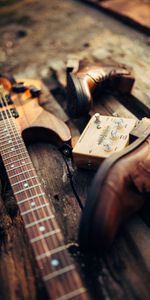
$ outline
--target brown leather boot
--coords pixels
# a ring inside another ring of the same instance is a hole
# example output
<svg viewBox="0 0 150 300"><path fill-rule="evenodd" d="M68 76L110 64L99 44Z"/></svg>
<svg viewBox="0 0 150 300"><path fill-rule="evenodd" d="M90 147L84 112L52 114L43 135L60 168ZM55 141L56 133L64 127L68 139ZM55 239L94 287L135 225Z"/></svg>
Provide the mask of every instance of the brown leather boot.
<svg viewBox="0 0 150 300"><path fill-rule="evenodd" d="M85 206L81 220L79 234L79 242L84 251L97 251L103 253L107 250L113 241L119 226L125 220L132 214L140 209L144 203L144 199L150 196L150 119L146 129L143 133L140 138L139 138L120 153L113 155L104 161L100 167L94 179L88 195L86 206Z"/></svg>
<svg viewBox="0 0 150 300"><path fill-rule="evenodd" d="M74 73L72 72L68 72L67 77L67 82L68 104L68 110L69 114L73 117L79 117L83 115L88 113L92 105L93 100L93 96L95 92L99 93L103 89L107 90L111 89L116 90L122 93L130 93L134 82L134 78L128 68L122 65L118 66L94 65L88 65L79 67L79 70Z"/></svg>

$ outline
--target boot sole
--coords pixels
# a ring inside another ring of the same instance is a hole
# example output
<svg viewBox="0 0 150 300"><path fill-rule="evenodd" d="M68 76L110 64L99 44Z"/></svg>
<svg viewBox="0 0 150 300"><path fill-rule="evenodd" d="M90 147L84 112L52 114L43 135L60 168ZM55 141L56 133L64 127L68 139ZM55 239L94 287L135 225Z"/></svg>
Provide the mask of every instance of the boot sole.
<svg viewBox="0 0 150 300"><path fill-rule="evenodd" d="M67 106L69 114L69 115L73 117L79 117L89 112L90 108L90 101L88 97L86 95L86 91L84 91L81 83L79 79L74 76L73 74L69 73L67 77L67 84L68 102Z"/></svg>

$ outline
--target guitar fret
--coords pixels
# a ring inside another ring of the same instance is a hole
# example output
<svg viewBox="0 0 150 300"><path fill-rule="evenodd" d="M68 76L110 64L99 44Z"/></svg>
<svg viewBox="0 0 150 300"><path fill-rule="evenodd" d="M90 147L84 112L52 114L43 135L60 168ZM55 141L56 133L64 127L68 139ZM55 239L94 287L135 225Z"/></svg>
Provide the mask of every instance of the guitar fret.
<svg viewBox="0 0 150 300"><path fill-rule="evenodd" d="M25 228L29 228L37 224L50 220L56 217L53 215L49 215L48 217L42 218L39 220L37 220L26 225L25 224Z"/></svg>
<svg viewBox="0 0 150 300"><path fill-rule="evenodd" d="M75 267L72 263L71 265L65 267L59 270L55 271L54 272L47 275L42 278L46 281L47 281L59 275L61 275L67 272L71 271L75 269Z"/></svg>
<svg viewBox="0 0 150 300"><path fill-rule="evenodd" d="M13 148L13 150L6 152L3 153L3 155L12 154L10 153L15 152L21 149L16 149L15 147L11 147L12 150ZM24 147L23 149L24 151L23 152L19 152L18 154L22 154L27 153L28 155L28 153ZM1 153L3 151L2 149Z"/></svg>
<svg viewBox="0 0 150 300"><path fill-rule="evenodd" d="M36 256L36 259L39 260L40 260L46 257L50 257L51 255L55 254L64 250L66 250L67 246L66 248L66 245L62 245L62 246L56 248L50 251L48 251L40 255Z"/></svg>
<svg viewBox="0 0 150 300"><path fill-rule="evenodd" d="M14 167L12 168L14 169L9 169L8 171L14 170L19 168L20 167L20 168L24 166L26 166L30 164L32 164L31 160L29 163L26 163L23 165L18 166Z"/></svg>
<svg viewBox="0 0 150 300"><path fill-rule="evenodd" d="M4 150L10 149L14 146L12 145L8 147L2 149L1 151L6 151ZM19 145L22 145L21 142ZM16 145L18 146L18 144ZM18 150L17 148L16 150Z"/></svg>
<svg viewBox="0 0 150 300"><path fill-rule="evenodd" d="M28 155L27 157L24 157L20 159L14 161L14 159L12 162L6 163L5 164L6 167L13 163L21 162L25 160L25 159L29 159ZM5 158L2 160L7 160Z"/></svg>
<svg viewBox="0 0 150 300"><path fill-rule="evenodd" d="M8 134L10 135L7 137L11 137L12 133L14 134L14 132L11 131L11 132L7 130L8 131L6 131L2 134L0 131L0 137L2 137L3 138L4 136L5 138L7 133ZM20 139L21 137L20 132L18 129L17 131L15 127L14 130L15 128L15 134L16 132L18 136ZM1 126L0 128L1 130ZM12 129L12 128L11 127L11 129ZM0 138L0 139L1 139L1 138Z"/></svg>
<svg viewBox="0 0 150 300"><path fill-rule="evenodd" d="M29 180L36 179L39 177L35 175L35 176L30 177L17 182L13 184L11 184L11 186L15 186L23 182L25 182Z"/></svg>
<svg viewBox="0 0 150 300"><path fill-rule="evenodd" d="M0 126L0 130L1 128L4 130L1 130L1 136L3 136L6 135L7 133L10 133L10 131L8 131L8 129L12 129L13 128L13 126L9 127L9 125L7 124L7 127L4 128L4 126ZM16 132L20 135L20 131L18 131L18 128L16 127L14 128ZM0 124L1 124L1 121L0 121ZM9 127L9 128L8 127Z"/></svg>
<svg viewBox="0 0 150 300"><path fill-rule="evenodd" d="M2 147L8 145L9 144L10 145L11 144L11 148L12 146L15 141L12 141L11 139L11 143L10 143L7 141L7 143L3 144L2 143ZM17 143L17 147L19 145L23 145L22 141L21 143Z"/></svg>
<svg viewBox="0 0 150 300"><path fill-rule="evenodd" d="M67 245L64 244L63 237L61 233L61 228L57 222L55 214L43 190L27 150L21 134L19 126L17 127L15 120L12 116L11 112L4 107L5 110L3 119L3 111L2 114L2 121L0 121L0 152L13 192L20 209L20 213L24 221L25 228L39 267L42 271L41 273L46 285L49 297L58 300L68 300L81 294L86 290L80 286L82 286L82 282L76 270L71 273L67 273L75 269L75 265L73 263L67 250ZM72 284L67 286L67 281L69 276L71 276ZM5 94L1 100L5 106ZM58 292L55 288L55 284L56 286L58 281ZM62 282L60 277L56 277L62 275Z"/></svg>
<svg viewBox="0 0 150 300"><path fill-rule="evenodd" d="M42 239L50 236L60 232L60 231L59 227L58 229L56 229L47 233L41 235L30 240L30 243L33 243L38 241Z"/></svg>
<svg viewBox="0 0 150 300"><path fill-rule="evenodd" d="M22 135L17 136L17 138L15 137L14 137L9 133L7 132L2 135L0 133L0 141L5 140L6 140L7 142L8 138L12 139L16 139L14 140L16 141L21 139L17 139L22 137L20 136Z"/></svg>
<svg viewBox="0 0 150 300"><path fill-rule="evenodd" d="M88 290L83 287L80 288L75 290L71 292L66 294L63 296L56 299L57 300L68 300L80 295L87 292L87 291Z"/></svg>
<svg viewBox="0 0 150 300"><path fill-rule="evenodd" d="M45 194L43 191L42 193L32 196L22 200L21 200L16 203L20 204L24 203L30 200L34 199L38 197L45 196Z"/></svg>
<svg viewBox="0 0 150 300"><path fill-rule="evenodd" d="M0 125L0 130L1 128L4 130L0 131L4 133L8 132L8 129L11 133L13 132L14 134L14 129L16 134L16 132L20 134L20 132L19 127L16 123L12 122L11 123L6 121L8 121L6 118L4 121L4 119L0 121L0 124L4 124L1 126ZM9 120L14 121L14 118L13 120L9 119Z"/></svg>
<svg viewBox="0 0 150 300"><path fill-rule="evenodd" d="M22 217L23 216L31 212L35 212L34 211L44 207L49 206L49 203L45 203L45 204L38 206L34 208L32 208L23 212L21 212Z"/></svg>
<svg viewBox="0 0 150 300"><path fill-rule="evenodd" d="M7 158L4 157L4 158L5 160L13 158L17 156L18 158L19 155L23 155L28 153L26 152L21 152L23 153L18 153L16 154L9 157L5 157ZM9 153L4 153L3 156L5 156ZM10 153L15 152L16 153L16 149L15 151L11 151Z"/></svg>
<svg viewBox="0 0 150 300"><path fill-rule="evenodd" d="M12 154L14 151L15 153L19 151L18 155L19 154L22 154L27 153L28 155L28 152L26 151L24 147L20 147L18 148L14 145L12 145L12 146L6 149L5 147L5 149L1 149L2 155ZM12 150L6 152L6 150L7 150L10 149ZM23 149L23 153L22 151Z"/></svg>
<svg viewBox="0 0 150 300"><path fill-rule="evenodd" d="M42 185L40 183L33 185L28 187L28 188L20 190L16 192L13 193L16 195L23 192L30 190L32 188L34 188L38 186L40 187Z"/></svg>
<svg viewBox="0 0 150 300"><path fill-rule="evenodd" d="M9 142L8 141L9 138L10 140L11 138L12 142L16 142L20 141L21 136L17 137L18 138L13 137L9 134L10 135L4 135L0 137L0 141L4 142L3 141ZM22 141L21 141L22 143L24 142Z"/></svg>
<svg viewBox="0 0 150 300"><path fill-rule="evenodd" d="M2 140L7 141L8 141L8 138L11 138L11 135L9 134L5 134L0 136L0 141L4 141Z"/></svg>
<svg viewBox="0 0 150 300"><path fill-rule="evenodd" d="M25 171L11 176L9 176L10 179L21 175L25 175L23 174L31 171L35 172L34 168L32 168L30 169Z"/></svg>
<svg viewBox="0 0 150 300"><path fill-rule="evenodd" d="M17 125L16 127L16 124L11 123L11 127L9 123L7 123L7 128L5 127L6 125L6 119L4 123L1 127L0 125L0 129L3 129L2 132L6 132L4 134L8 132L8 129L12 131L13 130L15 130L15 133L18 133L20 136L20 131L19 130ZM3 123L1 122L5 120L1 120L0 123L1 124Z"/></svg>

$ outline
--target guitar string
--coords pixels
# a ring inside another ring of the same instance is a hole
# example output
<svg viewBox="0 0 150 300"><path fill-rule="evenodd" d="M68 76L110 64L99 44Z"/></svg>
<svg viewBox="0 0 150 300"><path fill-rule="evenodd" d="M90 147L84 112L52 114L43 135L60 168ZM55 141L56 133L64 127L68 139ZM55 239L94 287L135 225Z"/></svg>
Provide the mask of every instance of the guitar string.
<svg viewBox="0 0 150 300"><path fill-rule="evenodd" d="M79 281L82 284L82 281L78 280L79 278L76 276L77 273L74 274L75 276L74 276L74 279L77 279L73 281L76 281L77 284L79 286ZM72 290L74 290L74 284L75 282L71 281ZM68 278L71 280L71 277ZM81 288L81 285L80 285L80 288ZM25 148L26 151L26 148ZM14 121L14 119L13 120ZM20 137L20 135L19 136ZM14 125L15 125L15 124ZM16 128L15 128L16 129ZM20 150L20 149L19 149ZM28 154L28 153L27 153ZM35 170L34 171L35 171ZM36 173L36 172L35 172ZM72 274L73 275L73 274ZM77 290L77 289L76 290Z"/></svg>
<svg viewBox="0 0 150 300"><path fill-rule="evenodd" d="M49 251L49 248L46 242L46 245L48 248ZM10 125L13 125L10 123L9 121ZM17 137L15 136L14 134L15 138ZM64 255L63 258L64 260ZM9 118L9 115L8 116ZM8 119L8 118L7 117L7 119ZM9 119L10 121L10 118ZM13 118L13 120L14 120L14 119ZM20 135L19 136L20 138ZM19 176L18 175L18 177L19 177ZM44 200L45 202L45 199ZM34 214L34 216L35 216L35 215ZM70 277L69 276L69 278L70 278Z"/></svg>
<svg viewBox="0 0 150 300"><path fill-rule="evenodd" d="M10 117L8 112L6 110L7 116L8 114L7 118L9 122L11 127L12 127L12 125L10 121L10 120L9 116ZM45 245L46 244L48 252L49 250L49 246L47 245L49 244L45 243L44 244L44 245L43 245L45 249ZM59 241L57 237L57 240L55 236L50 236L53 237L54 237L54 242L55 240L56 239L59 243L60 241L60 239ZM35 217L35 213L34 215L32 211L31 210L33 217ZM19 139L20 137L20 136L18 132L17 132ZM5 99L6 103L4 104L8 104L6 100L6 97ZM13 122L14 120L13 114L11 118L11 120L13 116ZM2 107L3 106L4 106L2 102L1 100ZM5 116L4 118L4 123L5 121ZM16 138L15 134L14 135L15 139ZM50 222L47 223L50 225ZM45 202L45 200L46 200L43 196ZM43 210L44 212L45 214L45 210ZM44 240L44 242L47 242L45 240ZM61 257L61 253L60 251L60 255ZM24 145L22 142L23 146L24 146ZM23 168L21 167L20 167L21 169ZM18 177L20 176L18 175L17 175ZM49 258L47 257L46 257L47 259ZM27 171L29 172L28 169ZM39 198L38 194L37 195ZM43 235L42 233L41 236ZM12 132L14 133L16 133L14 132ZM45 203L47 203L46 201ZM43 240L41 241L43 242ZM11 113L12 115L12 112ZM3 114L2 115L3 117ZM38 214L38 211L37 212ZM63 257L64 259L64 256ZM70 276L69 277L70 279Z"/></svg>
<svg viewBox="0 0 150 300"><path fill-rule="evenodd" d="M13 120L14 122L14 117ZM19 136L20 136L20 135L19 134ZM27 154L28 154L28 153L27 152ZM66 248L66 250L67 250L67 249Z"/></svg>
<svg viewBox="0 0 150 300"><path fill-rule="evenodd" d="M7 112L7 119L9 122L10 132L12 133L13 130L14 137L16 141L16 144L18 147L17 151L18 150L20 151L18 144L18 139L17 141L15 133L14 131L13 124L12 125L10 121L10 117ZM22 172L22 175L24 179L28 180L24 175L24 173ZM25 171L21 168L24 166L19 166L17 167L21 169L22 170L20 171ZM24 192L26 196L27 199L29 196L27 196L27 192L25 190ZM36 193L38 195L37 191L34 189L35 193L36 191L35 195L36 197ZM5 118L4 116L3 120L5 123L6 126ZM29 192L31 195L32 197L33 195L31 193L30 189ZM19 139L20 137L19 132L17 132L18 134ZM29 174L28 174L30 177L30 174L28 170L27 168L27 170ZM17 175L18 178L20 178L20 175ZM22 156L22 153L18 154L21 156ZM32 215L35 217L35 214ZM11 137L12 139L12 135L11 133ZM8 158L8 159L12 159L10 158L12 157ZM24 167L26 168L26 164ZM2 105L2 100L1 103ZM23 143L22 144L24 147ZM33 185L33 180L32 183ZM7 125L8 127L8 124ZM21 190L21 187L20 188ZM32 211L31 212L32 214Z"/></svg>

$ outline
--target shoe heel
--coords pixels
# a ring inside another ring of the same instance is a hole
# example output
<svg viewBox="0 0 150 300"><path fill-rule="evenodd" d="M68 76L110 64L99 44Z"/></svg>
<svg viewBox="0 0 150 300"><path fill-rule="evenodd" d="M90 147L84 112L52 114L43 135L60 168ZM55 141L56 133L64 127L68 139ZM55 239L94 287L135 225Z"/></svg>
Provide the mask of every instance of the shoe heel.
<svg viewBox="0 0 150 300"><path fill-rule="evenodd" d="M125 75L119 78L119 83L117 88L120 93L123 94L130 94L134 83L135 81L135 80L132 76L128 75Z"/></svg>
<svg viewBox="0 0 150 300"><path fill-rule="evenodd" d="M67 76L67 94L68 96L67 109L70 116L73 117L77 118L88 113L90 109L90 104L91 100L89 100L86 94L86 91L84 91L81 83L79 79L74 75L70 73L68 73Z"/></svg>

